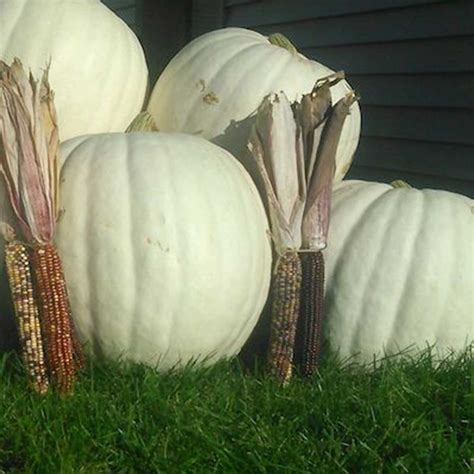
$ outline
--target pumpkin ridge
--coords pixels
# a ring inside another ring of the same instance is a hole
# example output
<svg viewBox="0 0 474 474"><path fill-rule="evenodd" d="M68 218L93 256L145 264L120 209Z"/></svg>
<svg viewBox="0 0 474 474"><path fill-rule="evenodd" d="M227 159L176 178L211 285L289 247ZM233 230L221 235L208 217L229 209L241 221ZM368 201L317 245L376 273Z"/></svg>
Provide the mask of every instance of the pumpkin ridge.
<svg viewBox="0 0 474 474"><path fill-rule="evenodd" d="M344 243L337 255L335 263L332 265L335 270L331 273L338 274L344 255L346 255L349 247L352 244L348 238ZM370 204L365 205L361 211L359 211L358 216L355 220L348 233L348 235L352 235L362 217L360 216L364 216L370 206ZM349 195L351 195L351 199L356 200L354 197L362 196L367 193L367 190L362 186L353 189L354 191L346 188ZM338 200L334 200L334 205L331 211L332 214L337 211L339 204ZM378 195L376 199L380 198L384 193L385 191ZM330 235L328 238L328 245L330 245ZM330 279L328 274L326 280ZM341 199L340 203L343 204L343 200ZM330 227L330 233L331 231L331 225Z"/></svg>
<svg viewBox="0 0 474 474"><path fill-rule="evenodd" d="M127 331L128 338L127 347L129 352L134 356L134 349L136 345L138 330L139 325L137 323L143 316L137 303L139 291L136 275L138 270L136 248L134 244L139 240L136 231L135 219L136 213L134 207L135 200L132 197L134 193L134 182L135 174L133 169L134 165L131 150L135 136L132 134L121 135L121 141L125 148L125 153L122 155L125 163L124 167L127 178L124 180L126 184L122 189L123 193L127 195L125 201L128 205L128 210L123 215L128 217L128 226L130 231L127 237L128 245L127 254L131 256L129 263L131 270L130 274L133 275L133 307L132 312L134 316L130 321L129 327Z"/></svg>
<svg viewBox="0 0 474 474"><path fill-rule="evenodd" d="M409 277L414 275L413 269L416 267L416 260L417 248L419 248L419 237L424 227L425 217L426 199L423 193L413 189L398 189L398 202L408 194L418 198L419 203L417 209L413 212L415 224L411 221L408 225L408 217L404 223L411 228L416 227L416 233L410 232L405 235L405 239L410 239L410 245L407 244L407 253L409 254L408 265L404 267L404 272L405 276L402 280L402 286L398 293L399 295L397 303L394 307L394 316L391 322L389 335L386 341L386 350L390 353L394 353L408 349L406 347L401 347L395 341L400 338L399 330L407 324L406 319L406 315L410 313L405 306L409 289L414 285L409 281ZM394 190L390 190L393 197L394 195ZM411 203L412 207L417 204Z"/></svg>
<svg viewBox="0 0 474 474"><path fill-rule="evenodd" d="M389 196L388 192L392 189L389 188L368 205L359 220L360 225L356 226L352 234L352 238L355 239L358 231L362 231L366 220L370 220L370 216ZM357 303L358 305L358 313L360 313L362 308L366 305L367 300L370 299L370 294L373 290L373 286L369 282L374 280L375 276L372 270L373 266L366 279L366 282L363 287L363 294L359 296ZM376 255L371 264L372 266L380 259L383 254L383 244L386 240L387 236L391 233L390 222L389 218L384 224L379 236L379 245L375 250ZM352 334L350 345L351 348L358 346L363 346L365 345L356 343L361 340L360 339L362 333L365 325L374 323L371 320L367 321L365 314L358 322L358 324ZM396 206L396 203L392 203L389 201L392 210ZM366 262L361 262L362 265L367 265ZM391 212L389 216L394 216ZM358 281L361 281L360 275Z"/></svg>
<svg viewBox="0 0 474 474"><path fill-rule="evenodd" d="M365 197L369 191L377 191L377 195L373 198L371 197L369 204L365 204L358 213L349 233L337 253L336 262L331 265L332 269L326 276L326 285L335 278L331 287L327 287L327 291L325 295L325 314L331 314L331 306L336 307L336 312L346 325L350 323L353 326L344 333L344 338L337 342L339 347L344 352L349 352L348 348L353 347L354 343L353 337L356 329L354 321L348 321L345 312L341 313L339 309L340 303L338 299L338 294L333 292L330 288L338 288L338 283L337 279L341 276L341 268L344 264L344 257L349 252L355 232L363 226L363 220L375 202L380 200L391 188L381 189L376 185L365 188L361 181L360 187L353 190L348 190L349 199L356 201L354 196L358 196ZM338 324L338 321L333 321L328 318L326 326L329 335L332 330L331 328L332 324ZM336 208L331 211L332 216L337 208L337 200L333 200ZM330 232L334 232L337 230L332 226L330 226ZM331 245L331 235L329 235L328 241L328 245ZM342 206L345 199L341 199ZM355 311L350 311L355 314Z"/></svg>
<svg viewBox="0 0 474 474"><path fill-rule="evenodd" d="M177 223L183 220L179 215L182 210L182 206L176 204L181 198L181 194L177 189L175 184L179 171L174 168L175 159L162 159L162 165L167 167L166 175L172 177L169 181L169 196L174 198L175 202L173 206L173 231L177 254L182 256L176 267L178 272L178 276L176 280L175 290L173 294L176 300L180 301L185 296L183 290L183 282L185 275L185 271L184 267L188 260L185 256L188 247L188 243L186 239L183 240L183 235L180 235ZM174 301L169 303L167 310L172 309L172 315L164 339L166 341L165 345L166 349L163 351L162 360L166 361L171 351L173 334L177 325L179 314L176 313L176 305ZM168 157L173 153L173 149L165 144L164 154ZM186 233L183 234L187 237Z"/></svg>

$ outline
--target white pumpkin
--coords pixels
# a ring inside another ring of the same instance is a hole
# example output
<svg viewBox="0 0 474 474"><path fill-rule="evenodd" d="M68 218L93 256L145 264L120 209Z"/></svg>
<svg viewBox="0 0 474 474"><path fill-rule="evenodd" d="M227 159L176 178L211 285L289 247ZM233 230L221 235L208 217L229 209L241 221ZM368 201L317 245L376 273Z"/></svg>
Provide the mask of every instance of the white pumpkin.
<svg viewBox="0 0 474 474"><path fill-rule="evenodd" d="M123 131L141 109L145 96L148 74L143 50L136 36L118 16L97 0L1 0L0 5L0 59L9 63L17 56L26 68L30 68L35 77L40 77L40 73L51 60L49 79L55 96L61 140L88 133Z"/></svg>
<svg viewBox="0 0 474 474"><path fill-rule="evenodd" d="M387 184L357 181L343 181L334 190L328 245L325 254L327 269L326 304L326 331L332 348L339 351L342 357L355 356L360 362L405 350L412 354L435 343L435 355L445 356L452 350L461 350L471 343L474 337L474 201L464 196L437 190L418 190L410 188L394 188Z"/></svg>
<svg viewBox="0 0 474 474"><path fill-rule="evenodd" d="M241 165L226 151L203 139L183 134L134 133L130 134L106 134L77 138L64 143L60 149L65 160L61 175L63 216L59 222L56 243L63 259L74 319L81 337L98 353L153 365L157 363L163 369L195 359L212 361L237 354L256 324L267 297L271 270L271 253L267 221L263 206L253 183Z"/></svg>
<svg viewBox="0 0 474 474"><path fill-rule="evenodd" d="M332 70L295 52L291 52L282 47L271 44L268 38L256 32L240 28L226 28L202 35L181 50L168 65L154 86L147 109L153 116L160 130L193 133L214 141L228 150L241 160L254 176L252 160L247 155L247 143L254 115L263 98L271 92L285 92L290 101L294 101L303 94L311 91L317 79L332 74ZM340 181L349 168L358 143L360 131L360 107L355 103L352 107L343 129L336 157L337 166L335 180ZM331 89L334 103L343 97L350 89L346 81L342 81Z"/></svg>

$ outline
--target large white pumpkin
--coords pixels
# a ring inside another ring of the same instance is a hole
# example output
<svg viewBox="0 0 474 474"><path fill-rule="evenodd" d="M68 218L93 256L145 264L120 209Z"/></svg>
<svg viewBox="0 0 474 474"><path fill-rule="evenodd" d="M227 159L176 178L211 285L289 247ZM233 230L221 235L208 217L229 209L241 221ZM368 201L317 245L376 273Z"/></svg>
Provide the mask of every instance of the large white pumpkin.
<svg viewBox="0 0 474 474"><path fill-rule="evenodd" d="M154 365L164 369L194 358L202 359L210 355L209 362L238 353L256 324L267 297L271 270L271 254L266 215L255 186L242 166L226 151L203 139L183 134L134 133L130 134L105 134L73 139L63 144L61 150L65 161L61 175L63 216L59 223L56 242L64 263L74 318L80 335L96 353Z"/></svg>
<svg viewBox="0 0 474 474"><path fill-rule="evenodd" d="M270 44L268 38L256 32L240 28L226 28L202 35L183 48L170 62L154 86L148 107L160 130L192 133L214 141L230 151L243 162L249 171L254 174L252 160L248 157L246 148L253 117L263 98L269 93L284 91L291 101L311 91L317 79L332 74L332 70L297 53L293 53L282 47ZM355 103L352 107L343 129L337 153L336 181L341 180L349 167L358 143L360 131L360 107ZM332 100L336 101L343 97L351 88L343 81L332 88Z"/></svg>
<svg viewBox="0 0 474 474"><path fill-rule="evenodd" d="M474 201L464 196L437 190L419 190L408 188L394 188L387 184L357 181L343 181L334 190L328 245L325 254L327 269L326 308L326 330L332 349L339 350L342 357L354 356L363 361L409 348L414 351L426 349L427 344L435 344L435 353L444 356L452 349L461 350L474 339Z"/></svg>
<svg viewBox="0 0 474 474"><path fill-rule="evenodd" d="M40 73L51 59L50 80L51 86L55 93L55 102L58 114L61 140L88 133L123 131L141 109L145 96L148 74L143 51L138 39L123 21L98 0L0 0L0 58L9 64L15 56L19 58L26 68L30 68L35 77L40 77Z"/></svg>

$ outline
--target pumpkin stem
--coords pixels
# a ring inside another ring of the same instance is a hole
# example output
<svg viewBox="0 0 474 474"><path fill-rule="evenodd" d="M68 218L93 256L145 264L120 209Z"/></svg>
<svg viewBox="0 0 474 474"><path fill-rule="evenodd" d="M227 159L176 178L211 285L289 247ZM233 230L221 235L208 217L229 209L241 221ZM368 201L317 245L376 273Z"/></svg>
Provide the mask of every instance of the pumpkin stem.
<svg viewBox="0 0 474 474"><path fill-rule="evenodd" d="M403 180L395 180L390 183L390 185L394 188L404 188L408 189L413 187Z"/></svg>
<svg viewBox="0 0 474 474"><path fill-rule="evenodd" d="M139 132L155 132L159 131L157 127L154 119L151 114L147 111L143 111L138 114L129 125L125 131L126 133Z"/></svg>
<svg viewBox="0 0 474 474"><path fill-rule="evenodd" d="M273 45L278 46L285 49L290 52L294 54L297 54L298 52L296 48L287 37L280 33L274 33L270 35L269 34L268 41Z"/></svg>

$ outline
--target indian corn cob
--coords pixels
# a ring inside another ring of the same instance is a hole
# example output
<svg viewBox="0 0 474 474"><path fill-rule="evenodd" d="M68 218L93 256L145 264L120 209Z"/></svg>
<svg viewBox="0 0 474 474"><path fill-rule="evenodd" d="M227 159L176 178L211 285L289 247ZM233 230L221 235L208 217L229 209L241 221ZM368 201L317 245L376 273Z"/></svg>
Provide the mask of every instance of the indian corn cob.
<svg viewBox="0 0 474 474"><path fill-rule="evenodd" d="M293 351L300 300L300 291L302 276L301 263L297 253L289 251L281 256L276 266L272 292L272 312L271 331L268 358L269 371L284 384L290 380L293 367Z"/></svg>
<svg viewBox="0 0 474 474"><path fill-rule="evenodd" d="M64 275L59 255L52 243L59 212L59 144L57 124L52 91L48 82L48 66L40 82L36 82L31 75L26 74L19 60L15 59L10 67L0 60L0 130L3 147L0 153L0 170L5 180L14 213L29 249L28 258L34 280L33 298L39 308L39 316L48 369L51 380L60 392L72 392L76 369L85 364L82 349L75 335Z"/></svg>
<svg viewBox="0 0 474 474"><path fill-rule="evenodd" d="M30 267L27 247L18 241L8 242L5 248L5 261L18 327L23 358L31 385L35 391L44 395L48 390L49 383L46 369L38 307L34 298L33 281Z"/></svg>
<svg viewBox="0 0 474 474"><path fill-rule="evenodd" d="M31 260L34 271L39 305L41 310L43 330L51 376L59 390L63 392L68 392L72 390L75 376L74 357L74 349L69 305L61 262L56 250L52 245L37 245L32 248Z"/></svg>
<svg viewBox="0 0 474 474"><path fill-rule="evenodd" d="M322 251L316 252L300 252L299 255L301 259L302 267L302 280L300 302L300 308L295 348L295 364L300 370L302 376L311 376L317 368L321 353L323 338L324 294L324 260Z"/></svg>

